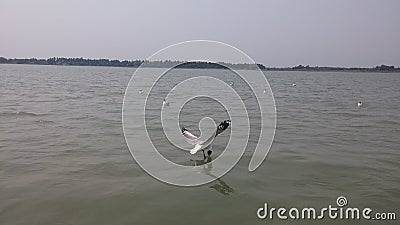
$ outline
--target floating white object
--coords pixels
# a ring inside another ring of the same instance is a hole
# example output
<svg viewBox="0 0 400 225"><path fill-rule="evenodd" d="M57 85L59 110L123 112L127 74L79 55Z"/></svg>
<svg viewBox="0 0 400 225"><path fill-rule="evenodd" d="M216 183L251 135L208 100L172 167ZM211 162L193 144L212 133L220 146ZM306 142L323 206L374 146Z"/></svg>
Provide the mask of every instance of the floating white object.
<svg viewBox="0 0 400 225"><path fill-rule="evenodd" d="M295 87L296 85L296 83L292 83L292 86Z"/></svg>
<svg viewBox="0 0 400 225"><path fill-rule="evenodd" d="M363 104L360 100L357 104L358 107L362 107Z"/></svg>
<svg viewBox="0 0 400 225"><path fill-rule="evenodd" d="M163 101L163 108L165 106L169 106L169 102L165 101L167 100L165 98Z"/></svg>

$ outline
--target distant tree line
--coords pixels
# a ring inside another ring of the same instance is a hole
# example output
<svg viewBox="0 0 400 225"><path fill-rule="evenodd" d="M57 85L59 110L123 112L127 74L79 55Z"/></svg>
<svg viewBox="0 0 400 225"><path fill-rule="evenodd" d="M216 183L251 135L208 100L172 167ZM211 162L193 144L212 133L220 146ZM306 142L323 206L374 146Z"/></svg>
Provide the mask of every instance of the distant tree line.
<svg viewBox="0 0 400 225"><path fill-rule="evenodd" d="M136 67L140 66L143 62L143 60L127 61L114 60L106 59L95 59L73 58L66 58L54 57L46 59L29 58L21 59L8 59L0 56L0 63L5 64L26 64L49 65L59 65L82 66L104 66L127 67Z"/></svg>
<svg viewBox="0 0 400 225"><path fill-rule="evenodd" d="M138 60L130 61L126 60L120 61L121 60L99 59L71 58L55 57L45 59L30 58L18 59L16 58L12 59L8 59L4 57L0 57L0 64L24 64L47 65L52 65L75 66L94 66L117 67L130 67L137 68L143 64L144 67L161 68L175 67L178 68L190 68L199 69L203 68L212 69L228 69L226 68L253 70L258 68L265 69L265 66L261 64L250 64L242 63L236 64L220 62L216 63L208 62L195 62L173 61L169 60L161 61L152 61Z"/></svg>
<svg viewBox="0 0 400 225"><path fill-rule="evenodd" d="M208 62L202 62L198 61L194 62L174 61L169 60L161 61L156 61L136 60L132 61L124 60L96 59L74 58L53 57L46 59L29 58L19 59L16 58L10 59L4 57L0 57L0 64L25 64L48 65L80 66L94 66L117 67L131 67L136 68L140 66L155 68L167 68L172 67L179 68L202 69L227 69L229 68L241 70L253 70L258 69L272 71L343 71L366 72L400 72L400 69L393 66L383 65L370 68L348 67L350 68L342 67L324 67L314 66L315 67L299 65L292 67L285 67L281 68L273 67L266 67L262 64L255 64L239 63L237 64L221 62L216 63Z"/></svg>
<svg viewBox="0 0 400 225"><path fill-rule="evenodd" d="M280 68L275 68L277 67L270 68L266 68L266 70L275 71L320 71L322 72L327 71L325 72L334 71L340 71L359 72L400 72L400 68L395 68L397 67L393 66L382 65L370 68L350 67L324 67L316 66L312 67L308 66L298 65L299 66Z"/></svg>

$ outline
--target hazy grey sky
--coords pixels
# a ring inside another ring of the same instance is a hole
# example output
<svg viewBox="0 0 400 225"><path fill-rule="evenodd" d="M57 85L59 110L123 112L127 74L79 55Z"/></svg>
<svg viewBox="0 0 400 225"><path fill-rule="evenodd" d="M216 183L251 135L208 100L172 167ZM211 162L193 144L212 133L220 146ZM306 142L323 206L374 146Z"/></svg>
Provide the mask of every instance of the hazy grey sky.
<svg viewBox="0 0 400 225"><path fill-rule="evenodd" d="M227 1L163 1L143 0L139 1L107 0L0 0L0 56L11 57L48 57L52 56L129 59L144 59L158 50L174 43L196 39L207 39L225 42L241 49L258 62L271 66L291 66L299 64L339 66L374 66L380 64L400 65L400 0L325 0Z"/></svg>

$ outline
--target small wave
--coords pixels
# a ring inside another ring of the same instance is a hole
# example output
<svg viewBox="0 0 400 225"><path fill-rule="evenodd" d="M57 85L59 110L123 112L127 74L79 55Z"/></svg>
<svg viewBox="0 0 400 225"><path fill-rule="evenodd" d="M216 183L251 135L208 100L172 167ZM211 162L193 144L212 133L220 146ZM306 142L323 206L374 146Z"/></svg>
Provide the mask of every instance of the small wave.
<svg viewBox="0 0 400 225"><path fill-rule="evenodd" d="M20 111L15 113L18 115L27 116L33 116L37 117L42 116L46 116L50 114L44 113L45 114L38 113L28 112Z"/></svg>
<svg viewBox="0 0 400 225"><path fill-rule="evenodd" d="M8 117L9 116L30 116L35 117L46 116L50 114L43 114L30 112L20 111L16 111L14 112L0 112L0 116Z"/></svg>
<svg viewBox="0 0 400 225"><path fill-rule="evenodd" d="M94 117L90 115L79 115L71 117L68 119L75 120L80 120L93 119Z"/></svg>
<svg viewBox="0 0 400 225"><path fill-rule="evenodd" d="M330 111L326 112L327 114L340 116L351 117L367 117L369 116L365 114L361 114L356 112L336 112L338 111L334 112L336 111L328 112Z"/></svg>
<svg viewBox="0 0 400 225"><path fill-rule="evenodd" d="M42 119L38 120L35 122L42 124L52 124L56 122L49 120L40 120Z"/></svg>

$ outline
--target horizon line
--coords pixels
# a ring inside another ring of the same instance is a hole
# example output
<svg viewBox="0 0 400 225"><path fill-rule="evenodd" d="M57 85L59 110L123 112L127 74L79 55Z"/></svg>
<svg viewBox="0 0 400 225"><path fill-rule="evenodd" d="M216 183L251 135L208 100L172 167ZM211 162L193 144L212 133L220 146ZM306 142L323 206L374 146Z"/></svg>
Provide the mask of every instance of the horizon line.
<svg viewBox="0 0 400 225"><path fill-rule="evenodd" d="M51 59L58 59L75 60L79 59L84 60L89 60L98 61L103 60L125 62L161 62L168 63L166 62L185 63L191 62L202 63L212 63L219 64L217 63L236 65L252 65L254 64L244 63L221 62L205 61L191 61L175 60L169 59L158 61L149 61L146 59L121 59L101 57L94 58L86 57L67 57L63 56L41 57L10 57L0 56L0 64L8 64L1 62L1 59L10 60L34 60L43 61L43 60L47 61ZM276 66L268 65L258 62L254 63L263 66L267 69L291 69L298 68L298 69L305 68L303 69L311 68L309 69L316 68L320 68L343 69L372 69L380 67L391 67L396 70L400 70L400 67L393 65L382 63L378 63L372 66L338 66L320 65L316 65L304 64L302 63L290 66ZM19 64L25 64L24 62Z"/></svg>

